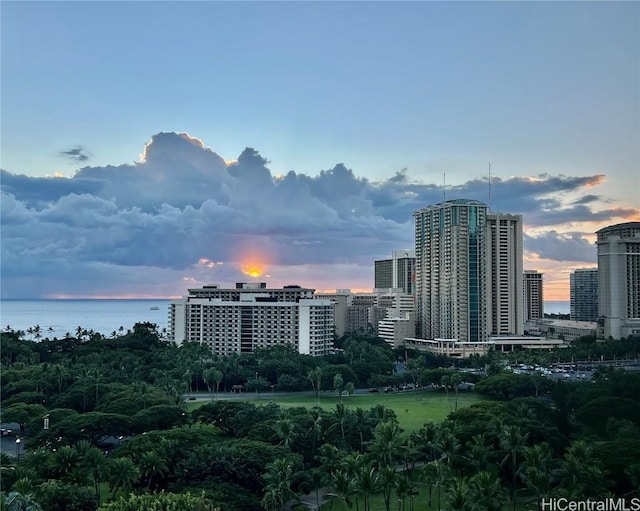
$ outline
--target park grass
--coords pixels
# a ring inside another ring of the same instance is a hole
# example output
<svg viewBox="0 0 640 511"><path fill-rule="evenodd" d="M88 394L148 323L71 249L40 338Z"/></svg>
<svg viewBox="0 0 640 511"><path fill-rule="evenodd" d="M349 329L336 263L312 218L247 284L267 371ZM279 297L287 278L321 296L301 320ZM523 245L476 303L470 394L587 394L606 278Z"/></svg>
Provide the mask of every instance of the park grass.
<svg viewBox="0 0 640 511"><path fill-rule="evenodd" d="M346 408L355 410L356 408L369 409L377 405L383 405L391 410L396 414L400 427L407 431L417 431L427 422L439 422L443 420L454 410L456 405L454 396L447 397L444 393L418 391L414 392L408 392L384 394L361 394L349 396L343 396L342 401ZM308 408L316 405L315 397L285 397L274 401L284 408L301 406ZM459 394L457 406L463 408L479 402L488 401L488 399L476 394L470 393L466 394ZM336 395L319 395L318 406L327 410L333 409L340 401Z"/></svg>
<svg viewBox="0 0 640 511"><path fill-rule="evenodd" d="M418 391L411 392L356 394L342 397L342 402L346 408L354 410L360 408L367 410L377 405L382 405L394 411L398 419L400 427L407 431L417 431L427 422L439 422L445 419L456 407L456 397L452 394L448 395L442 392ZM309 408L316 406L315 396L305 393L298 396L279 396L276 392L274 395L262 394L257 398L249 394L240 399L257 404L265 404L273 402L284 408L302 407ZM457 409L470 406L477 403L491 401L491 399L474 393L459 393L457 400ZM316 405L326 410L334 409L340 400L336 393L330 392L321 392ZM187 402L187 406L190 411L204 405L207 401Z"/></svg>

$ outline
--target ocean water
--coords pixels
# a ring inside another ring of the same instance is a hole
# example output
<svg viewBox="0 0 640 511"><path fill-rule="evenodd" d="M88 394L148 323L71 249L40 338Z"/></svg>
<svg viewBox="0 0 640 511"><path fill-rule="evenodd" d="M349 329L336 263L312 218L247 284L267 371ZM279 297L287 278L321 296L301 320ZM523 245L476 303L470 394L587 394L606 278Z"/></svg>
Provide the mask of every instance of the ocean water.
<svg viewBox="0 0 640 511"><path fill-rule="evenodd" d="M554 313L559 314L570 314L570 301L544 301L544 313L550 314Z"/></svg>
<svg viewBox="0 0 640 511"><path fill-rule="evenodd" d="M132 328L135 323L148 321L157 325L160 332L168 325L169 300L124 300L110 299L106 300L0 300L0 330L9 327L14 330L21 330L25 331L39 324L42 338L63 338L67 332L74 334L79 326L87 330L93 330L107 336L123 327L124 331ZM151 309L157 306L158 310Z"/></svg>
<svg viewBox="0 0 640 511"><path fill-rule="evenodd" d="M79 326L87 330L93 330L107 336L123 327L124 331L132 328L135 323L148 321L157 325L160 332L168 326L168 317L170 300L122 300L111 299L107 300L0 300L0 329L5 329L8 325L11 329L25 331L37 325L41 327L41 337L63 338L67 332L73 335ZM545 301L545 313L558 313L569 314L569 302L559 301ZM152 307L159 307L154 311Z"/></svg>

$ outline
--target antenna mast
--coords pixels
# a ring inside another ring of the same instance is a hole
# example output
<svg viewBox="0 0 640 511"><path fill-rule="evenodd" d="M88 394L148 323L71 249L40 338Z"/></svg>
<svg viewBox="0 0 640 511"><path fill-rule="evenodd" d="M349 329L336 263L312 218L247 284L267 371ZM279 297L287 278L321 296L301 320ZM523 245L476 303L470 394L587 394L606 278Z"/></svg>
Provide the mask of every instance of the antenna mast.
<svg viewBox="0 0 640 511"><path fill-rule="evenodd" d="M488 207L489 213L491 210L491 162L489 162L488 171Z"/></svg>
<svg viewBox="0 0 640 511"><path fill-rule="evenodd" d="M446 202L446 173L443 173L443 202Z"/></svg>

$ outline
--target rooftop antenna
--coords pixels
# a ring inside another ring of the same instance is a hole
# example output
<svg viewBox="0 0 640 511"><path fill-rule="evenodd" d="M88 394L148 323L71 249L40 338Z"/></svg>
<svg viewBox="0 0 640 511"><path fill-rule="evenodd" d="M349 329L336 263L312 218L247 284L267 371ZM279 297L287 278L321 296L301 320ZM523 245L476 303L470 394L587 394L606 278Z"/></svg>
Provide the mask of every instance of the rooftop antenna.
<svg viewBox="0 0 640 511"><path fill-rule="evenodd" d="M446 202L446 173L443 173L443 202Z"/></svg>
<svg viewBox="0 0 640 511"><path fill-rule="evenodd" d="M489 213L491 210L491 163L489 160L488 171L488 207Z"/></svg>

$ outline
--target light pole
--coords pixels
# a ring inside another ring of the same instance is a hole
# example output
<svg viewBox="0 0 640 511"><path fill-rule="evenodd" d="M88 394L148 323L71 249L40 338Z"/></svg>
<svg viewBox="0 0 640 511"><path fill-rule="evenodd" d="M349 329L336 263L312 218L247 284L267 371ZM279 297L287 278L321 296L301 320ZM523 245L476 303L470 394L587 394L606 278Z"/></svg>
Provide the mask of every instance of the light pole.
<svg viewBox="0 0 640 511"><path fill-rule="evenodd" d="M255 375L256 394L256 398L258 398L258 373L256 370Z"/></svg>
<svg viewBox="0 0 640 511"><path fill-rule="evenodd" d="M20 457L20 446L21 440L20 438L16 438L16 453L17 461L19 461Z"/></svg>

